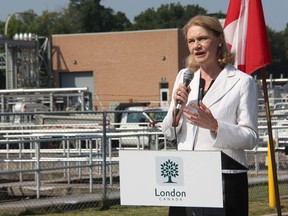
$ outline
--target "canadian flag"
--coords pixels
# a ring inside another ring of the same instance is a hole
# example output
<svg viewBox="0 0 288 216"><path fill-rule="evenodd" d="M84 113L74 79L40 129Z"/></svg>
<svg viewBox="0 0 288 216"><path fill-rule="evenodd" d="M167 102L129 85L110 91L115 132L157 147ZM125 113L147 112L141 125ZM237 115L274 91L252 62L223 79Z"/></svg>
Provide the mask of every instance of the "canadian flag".
<svg viewBox="0 0 288 216"><path fill-rule="evenodd" d="M248 74L252 73L258 69L264 67L272 63L271 57L270 48L268 40L266 28L262 6L261 0L230 0L226 18L224 25L225 38L231 51L236 54L235 66L239 69Z"/></svg>

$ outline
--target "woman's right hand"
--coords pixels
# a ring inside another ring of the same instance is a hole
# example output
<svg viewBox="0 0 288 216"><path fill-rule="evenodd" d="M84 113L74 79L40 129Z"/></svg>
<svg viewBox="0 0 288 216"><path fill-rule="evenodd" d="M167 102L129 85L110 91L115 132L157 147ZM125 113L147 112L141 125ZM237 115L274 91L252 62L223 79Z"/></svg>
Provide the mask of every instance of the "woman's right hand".
<svg viewBox="0 0 288 216"><path fill-rule="evenodd" d="M178 87L174 93L173 96L173 98L175 102L174 107L174 109L175 111L178 103L178 101L180 101L182 105L181 110L182 111L188 100L188 96L191 90L189 85L187 88L185 85L186 84L180 83Z"/></svg>

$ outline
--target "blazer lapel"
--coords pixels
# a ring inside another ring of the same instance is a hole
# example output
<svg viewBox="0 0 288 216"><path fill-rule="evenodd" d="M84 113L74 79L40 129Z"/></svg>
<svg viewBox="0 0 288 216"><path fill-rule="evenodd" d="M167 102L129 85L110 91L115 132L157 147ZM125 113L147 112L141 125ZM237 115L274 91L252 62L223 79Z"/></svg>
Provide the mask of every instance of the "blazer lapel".
<svg viewBox="0 0 288 216"><path fill-rule="evenodd" d="M226 66L220 73L207 93L203 99L203 103L209 108L210 107L219 100L238 82L239 79L240 78L235 75L236 73L236 68L235 68L232 65Z"/></svg>

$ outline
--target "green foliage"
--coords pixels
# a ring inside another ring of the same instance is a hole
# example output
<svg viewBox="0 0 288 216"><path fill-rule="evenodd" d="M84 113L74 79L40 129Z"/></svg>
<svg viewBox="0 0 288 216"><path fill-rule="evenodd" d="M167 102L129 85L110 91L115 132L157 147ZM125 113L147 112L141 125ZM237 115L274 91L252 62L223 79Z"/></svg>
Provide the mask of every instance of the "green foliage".
<svg viewBox="0 0 288 216"><path fill-rule="evenodd" d="M287 47L288 41L288 35L285 35L285 32L282 31L278 32L271 30L268 26L267 28L267 32L269 40L270 47L272 58L272 64L268 66L267 67L268 72L272 73L274 78L279 77L284 73L286 78L288 75L288 54L287 50L288 46ZM287 27L286 30L287 32Z"/></svg>
<svg viewBox="0 0 288 216"><path fill-rule="evenodd" d="M72 11L75 17L75 14L78 21L79 19L80 32L107 32L112 31L123 30L125 26L129 26L130 22L127 18L124 13L119 12L114 16L114 11L110 8L106 8L100 4L100 0L71 0L69 5L68 14L71 14Z"/></svg>
<svg viewBox="0 0 288 216"><path fill-rule="evenodd" d="M11 39L15 33L33 33L42 36L48 36L52 34L88 33L93 32L107 32L116 31L139 30L157 29L178 28L182 28L191 17L201 14L207 14L206 10L198 5L190 5L182 6L180 3L162 4L158 9L150 8L142 12L134 18L134 23L131 23L123 12L114 12L111 8L107 8L100 4L102 0L70 0L68 7L55 12L43 11L41 15L37 15L33 10L28 10L24 12L13 15L9 21L8 36ZM274 78L280 77L284 73L284 77L288 77L288 22L284 31L277 32L268 27L267 30L270 43L272 58L272 64L266 67L267 73L272 73ZM219 18L225 18L225 14L220 11L213 14L209 14ZM0 29L4 34L5 22L0 20Z"/></svg>
<svg viewBox="0 0 288 216"><path fill-rule="evenodd" d="M283 34L285 43L284 46L285 44L286 56L288 56L288 22L286 25L285 31L284 29Z"/></svg>
<svg viewBox="0 0 288 216"><path fill-rule="evenodd" d="M42 15L37 17L35 20L35 22L31 24L27 31L38 35L45 35L45 36L57 33L59 32L62 33L61 30L60 19L61 21L61 14L56 12L51 12L51 13L47 11L43 11Z"/></svg>
<svg viewBox="0 0 288 216"><path fill-rule="evenodd" d="M12 16L11 17L8 23L8 25L7 34L8 38L12 38L15 33L23 33L28 32L29 28L30 25L35 22L35 20L37 16L34 12L33 10L28 10L22 13L16 13ZM3 26L3 31L4 33L5 24Z"/></svg>
<svg viewBox="0 0 288 216"><path fill-rule="evenodd" d="M193 5L181 6L180 3L175 4L171 3L172 4L161 5L156 11L154 8L150 8L143 12L134 19L135 23L130 28L136 30L155 29L176 28L182 28L190 18L196 15L201 14L206 14L206 10L197 5Z"/></svg>

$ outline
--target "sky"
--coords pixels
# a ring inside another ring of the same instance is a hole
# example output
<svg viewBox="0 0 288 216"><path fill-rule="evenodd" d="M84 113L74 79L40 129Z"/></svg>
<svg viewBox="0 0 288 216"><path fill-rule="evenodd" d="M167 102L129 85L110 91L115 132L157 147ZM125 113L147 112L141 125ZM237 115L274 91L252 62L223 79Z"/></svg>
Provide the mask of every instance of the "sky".
<svg viewBox="0 0 288 216"><path fill-rule="evenodd" d="M182 6L189 4L197 4L205 9L210 13L214 13L220 11L226 13L230 0L181 0L177 1L169 0L101 0L101 3L103 6L112 8L115 12L120 11L126 14L127 18L129 18L132 23L135 16L139 15L142 12L149 8L154 8L155 10L162 4L167 4L180 2ZM5 22L10 13L11 14L26 11L32 8L37 15L41 15L43 10L48 10L49 12L60 11L68 6L69 0L5 0L4 5L2 2L0 9L0 20ZM266 25L267 25L274 30L279 31L284 30L288 21L288 15L287 11L288 5L288 0L262 0L263 7Z"/></svg>

